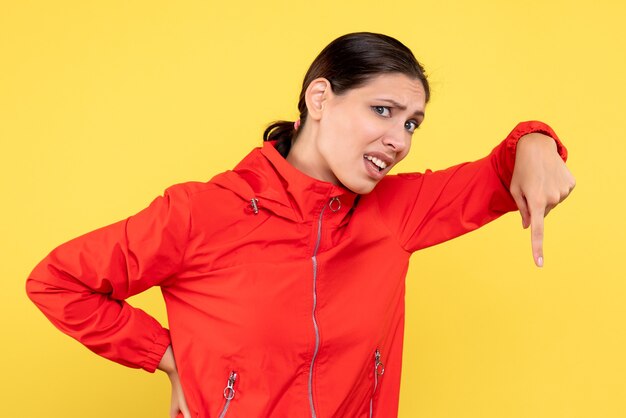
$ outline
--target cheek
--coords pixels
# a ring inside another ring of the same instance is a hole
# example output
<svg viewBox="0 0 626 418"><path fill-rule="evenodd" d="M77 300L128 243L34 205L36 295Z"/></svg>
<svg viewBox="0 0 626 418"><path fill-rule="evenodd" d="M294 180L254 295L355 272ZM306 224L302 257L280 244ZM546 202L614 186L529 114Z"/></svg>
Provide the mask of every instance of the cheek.
<svg viewBox="0 0 626 418"><path fill-rule="evenodd" d="M379 136L384 129L384 121L379 117L368 107L354 105L353 107L335 113L333 121L337 128L337 131L344 135L351 135L347 138L355 139L364 136Z"/></svg>
<svg viewBox="0 0 626 418"><path fill-rule="evenodd" d="M320 129L319 136L323 143L323 147L328 151L346 146L358 125L354 123L352 115L348 112L336 110L338 111L329 112L328 116L324 118L320 121Z"/></svg>
<svg viewBox="0 0 626 418"><path fill-rule="evenodd" d="M354 124L353 129L347 132L345 132L342 139L344 143L345 151L361 158L366 151L379 148L378 146L372 145L381 140L385 133L384 126L380 126L381 124L375 121L361 120L359 124Z"/></svg>

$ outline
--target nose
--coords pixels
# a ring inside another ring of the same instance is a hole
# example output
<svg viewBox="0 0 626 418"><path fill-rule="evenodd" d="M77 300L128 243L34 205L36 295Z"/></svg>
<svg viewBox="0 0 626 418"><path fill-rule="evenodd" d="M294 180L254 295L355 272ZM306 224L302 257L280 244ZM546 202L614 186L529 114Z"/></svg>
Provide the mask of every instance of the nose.
<svg viewBox="0 0 626 418"><path fill-rule="evenodd" d="M399 129L396 125L391 129L384 135L382 140L384 145L388 148L399 154L405 152L408 148L410 139L408 134L403 125Z"/></svg>

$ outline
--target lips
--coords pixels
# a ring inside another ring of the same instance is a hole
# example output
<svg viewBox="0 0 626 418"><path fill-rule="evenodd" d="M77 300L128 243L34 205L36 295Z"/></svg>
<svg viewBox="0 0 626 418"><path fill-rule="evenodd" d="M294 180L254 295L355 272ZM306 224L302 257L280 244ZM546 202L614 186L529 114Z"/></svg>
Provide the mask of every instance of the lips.
<svg viewBox="0 0 626 418"><path fill-rule="evenodd" d="M387 164L383 161L375 157L368 155L366 155L365 158L369 161L371 162L378 167L380 171L384 170L387 166Z"/></svg>
<svg viewBox="0 0 626 418"><path fill-rule="evenodd" d="M378 152L369 152L363 155L363 158L370 162L375 166L381 171L384 170L393 164L394 160L393 158L384 153Z"/></svg>
<svg viewBox="0 0 626 418"><path fill-rule="evenodd" d="M394 159L383 153L377 152L370 152L363 155L363 159L368 175L377 181L383 178L390 169L393 163L393 160Z"/></svg>

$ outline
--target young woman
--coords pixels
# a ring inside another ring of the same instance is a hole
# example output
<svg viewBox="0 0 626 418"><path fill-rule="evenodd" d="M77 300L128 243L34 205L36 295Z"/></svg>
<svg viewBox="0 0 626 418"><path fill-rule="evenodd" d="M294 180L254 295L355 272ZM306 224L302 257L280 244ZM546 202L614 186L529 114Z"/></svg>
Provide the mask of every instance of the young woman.
<svg viewBox="0 0 626 418"><path fill-rule="evenodd" d="M130 367L167 371L172 383L172 417L392 417L397 415L403 337L405 276L411 253L478 228L508 211L520 209L525 227L531 226L534 262L542 266L543 216L569 194L575 182L564 164L567 152L551 129L541 122L521 122L486 158L435 172L387 175L409 152L412 134L423 121L430 90L422 68L409 49L393 38L379 34L357 33L337 38L320 53L306 74L299 102L299 121L274 123L266 130L264 146L253 151L234 168L205 183L175 184L147 208L130 218L84 235L58 247L35 268L26 284L29 296L56 326L100 355ZM152 286L161 286L166 303L170 327L169 332L143 311L128 306L125 299Z"/></svg>

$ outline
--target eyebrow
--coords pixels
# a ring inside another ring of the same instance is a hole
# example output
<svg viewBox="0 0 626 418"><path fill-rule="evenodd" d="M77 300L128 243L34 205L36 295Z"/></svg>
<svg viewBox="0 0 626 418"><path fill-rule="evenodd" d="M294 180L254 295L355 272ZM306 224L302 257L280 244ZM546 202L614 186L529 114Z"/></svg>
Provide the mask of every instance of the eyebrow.
<svg viewBox="0 0 626 418"><path fill-rule="evenodd" d="M401 110L405 110L408 108L407 107L392 99L384 98L380 98L376 100L387 102L391 104L395 107ZM413 113L413 116L418 116L425 117L425 113L422 111L417 111Z"/></svg>

